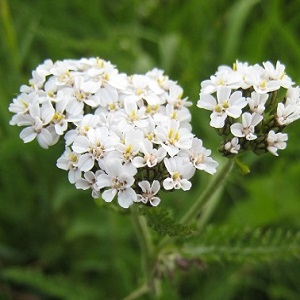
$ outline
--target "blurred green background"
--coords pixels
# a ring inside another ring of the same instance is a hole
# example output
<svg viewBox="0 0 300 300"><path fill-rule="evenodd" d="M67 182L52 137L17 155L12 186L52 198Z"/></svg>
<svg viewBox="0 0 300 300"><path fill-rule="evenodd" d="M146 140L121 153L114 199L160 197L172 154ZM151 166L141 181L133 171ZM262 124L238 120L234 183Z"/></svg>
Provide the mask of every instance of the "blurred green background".
<svg viewBox="0 0 300 300"><path fill-rule="evenodd" d="M184 88L185 94L195 105L198 99L200 82L214 73L219 65L233 63L236 59L253 63L279 60L286 65L287 74L300 84L300 2L281 0L142 0L92 0L35 0L0 0L0 251L0 299L40 300L45 299L121 299L137 287L140 277L139 247L130 217L113 212L109 207L95 204L88 192L79 191L67 181L67 173L56 168L55 164L63 149L63 142L47 150L41 149L36 143L24 144L18 137L20 129L8 125L11 116L7 108L13 97L18 94L20 85L27 83L33 69L47 58L54 60L98 56L110 61L127 74L145 72L154 67L161 68ZM248 226L280 226L286 228L300 228L300 163L298 134L300 127L299 122L288 127L289 139L287 150L281 151L279 158L268 155L261 157L251 156L246 159L251 168L251 173L245 176L236 171L230 178L217 209L209 222L239 227ZM208 263L204 270L180 271L172 280L164 282L164 299L300 299L300 264L298 260L286 262L278 261L253 265L242 264ZM164 198L161 205L173 209L178 216L193 202L211 176L199 173L193 180L193 189L187 193L180 192ZM213 157L222 162L217 150L219 139L208 125L209 113L192 107L194 132L204 140L204 145L213 150Z"/></svg>

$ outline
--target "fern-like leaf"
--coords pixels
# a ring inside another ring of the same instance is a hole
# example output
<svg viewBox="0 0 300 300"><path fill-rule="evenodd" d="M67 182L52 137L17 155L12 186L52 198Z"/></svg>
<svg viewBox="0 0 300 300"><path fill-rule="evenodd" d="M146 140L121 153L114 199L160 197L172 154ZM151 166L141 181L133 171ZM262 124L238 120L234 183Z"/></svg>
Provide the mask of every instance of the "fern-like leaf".
<svg viewBox="0 0 300 300"><path fill-rule="evenodd" d="M140 213L146 217L148 225L161 236L167 236L173 237L177 236L182 237L187 236L196 231L196 227L192 225L187 226L176 222L171 216L170 212L166 209L158 207L153 208L145 207L140 207Z"/></svg>
<svg viewBox="0 0 300 300"><path fill-rule="evenodd" d="M237 229L226 227L218 227L210 226L199 236L194 236L186 240L182 248L182 252L183 256L200 259L206 261L231 262L266 262L274 260L288 260L296 258L300 258L300 230L289 230L278 228L259 229L247 228Z"/></svg>

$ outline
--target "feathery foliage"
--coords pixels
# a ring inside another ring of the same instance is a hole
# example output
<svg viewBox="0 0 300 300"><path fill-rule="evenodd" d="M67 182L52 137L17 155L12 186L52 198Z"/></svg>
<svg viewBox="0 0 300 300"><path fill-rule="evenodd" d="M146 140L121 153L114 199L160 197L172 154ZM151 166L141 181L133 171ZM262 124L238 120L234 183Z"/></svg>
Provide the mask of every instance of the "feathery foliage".
<svg viewBox="0 0 300 300"><path fill-rule="evenodd" d="M164 208L159 207L155 207L150 209L144 206L140 208L140 213L145 216L148 222L148 226L149 226L161 236L171 236L169 237L179 236L181 237L189 235L197 230L196 225L183 225L179 223L171 216L171 212Z"/></svg>
<svg viewBox="0 0 300 300"><path fill-rule="evenodd" d="M222 263L226 262L241 263L245 262L260 263L276 260L291 260L296 258L300 259L300 230L290 230L278 228L245 228L209 226L199 236L195 236L187 239L182 249L182 254L195 258L199 258L205 261L216 261Z"/></svg>

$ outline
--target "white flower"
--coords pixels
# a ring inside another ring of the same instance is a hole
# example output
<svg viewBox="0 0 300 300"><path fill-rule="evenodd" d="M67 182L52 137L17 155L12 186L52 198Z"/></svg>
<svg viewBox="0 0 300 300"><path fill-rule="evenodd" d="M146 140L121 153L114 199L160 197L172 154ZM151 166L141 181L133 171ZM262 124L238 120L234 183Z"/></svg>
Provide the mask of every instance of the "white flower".
<svg viewBox="0 0 300 300"><path fill-rule="evenodd" d="M231 140L226 143L225 142L224 149L227 151L233 154L238 154L239 150L240 150L239 139L237 137L233 137Z"/></svg>
<svg viewBox="0 0 300 300"><path fill-rule="evenodd" d="M216 74L211 76L209 80L206 80L202 81L201 86L201 92L204 94L211 94L215 92L219 89L219 87L225 86L232 89L236 89L239 88L242 80L242 76L237 72L233 72L231 69L227 68L222 68L221 66Z"/></svg>
<svg viewBox="0 0 300 300"><path fill-rule="evenodd" d="M56 166L61 169L70 171L68 173L68 179L70 183L74 184L81 176L81 172L79 168L78 167L78 162L79 154L76 153L72 151L67 147L66 148L64 152L61 157L57 160Z"/></svg>
<svg viewBox="0 0 300 300"><path fill-rule="evenodd" d="M288 104L278 103L277 110L276 119L278 124L282 126L284 126L288 125L296 120L300 118L300 112L299 105L295 104Z"/></svg>
<svg viewBox="0 0 300 300"><path fill-rule="evenodd" d="M67 105L68 101L66 98L64 98L57 102L55 104L55 112L51 121L54 125L55 132L59 135L63 135L64 133L68 128L68 122L71 122L75 120L73 120L68 118L68 117L66 114L65 109Z"/></svg>
<svg viewBox="0 0 300 300"><path fill-rule="evenodd" d="M119 74L117 69L109 62L103 61L105 60L97 59L99 60L92 63L89 62L90 68L87 69L86 74L87 78L93 80L89 80L86 87L87 88L95 93L101 89L111 87L122 90L126 88L128 84L125 74Z"/></svg>
<svg viewBox="0 0 300 300"><path fill-rule="evenodd" d="M242 114L242 123L235 123L231 125L230 129L232 134L237 137L244 137L248 140L253 140L257 138L255 134L255 126L256 126L263 120L263 116L259 114L255 113L251 114L248 112L246 112Z"/></svg>
<svg viewBox="0 0 300 300"><path fill-rule="evenodd" d="M254 92L251 93L251 97L249 98L247 98L248 104L251 112L255 112L262 115L265 110L265 105L268 99L269 95L270 94L260 94L254 91Z"/></svg>
<svg viewBox="0 0 300 300"><path fill-rule="evenodd" d="M74 74L72 71L76 70L76 65L73 61L69 60L66 60L62 61L58 61L52 66L50 70L51 74L55 76L55 84L58 86L70 86L73 84Z"/></svg>
<svg viewBox="0 0 300 300"><path fill-rule="evenodd" d="M194 167L200 170L202 170L210 174L214 174L219 164L210 157L211 153L211 150L205 148L201 139L197 138L193 138L191 148L188 150L183 150L179 152L178 156L183 157L188 156Z"/></svg>
<svg viewBox="0 0 300 300"><path fill-rule="evenodd" d="M163 182L163 186L165 190L178 189L182 189L185 191L190 189L192 185L190 181L189 180L194 174L195 173L195 169L192 163L179 157L175 157L171 158L166 158L164 159L164 163L170 175L170 177L166 178Z"/></svg>
<svg viewBox="0 0 300 300"><path fill-rule="evenodd" d="M155 133L158 141L171 157L175 156L181 149L188 149L191 147L193 134L189 130L185 128L180 128L180 122L173 120L169 120L168 122L156 128Z"/></svg>
<svg viewBox="0 0 300 300"><path fill-rule="evenodd" d="M29 81L31 86L32 86L36 89L38 89L42 88L47 76L51 75L50 71L53 65L53 64L52 60L48 59L49 60L45 60L43 64L41 64L32 72L32 76L33 78Z"/></svg>
<svg viewBox="0 0 300 300"><path fill-rule="evenodd" d="M145 113L146 109L144 106L138 109L138 108L137 104L135 100L131 98L127 98L124 102L124 106L127 117L127 121L130 123L132 123L137 127L146 127L148 123L146 120L142 120L145 119L147 117Z"/></svg>
<svg viewBox="0 0 300 300"><path fill-rule="evenodd" d="M36 138L41 147L46 149L56 141L56 140L52 131L51 128L47 127L54 115L55 110L50 103L45 103L40 107L38 103L30 104L29 113L30 114L22 116L18 121L21 126L30 125L23 129L20 134L20 138L26 143L30 142Z"/></svg>
<svg viewBox="0 0 300 300"><path fill-rule="evenodd" d="M161 201L161 199L160 198L156 196L160 189L160 185L159 181L155 180L153 181L151 187L150 184L148 181L145 180L138 183L138 184L142 191L142 193L141 194L137 194L137 198L136 202L142 202L145 204L149 203L153 206L158 206Z"/></svg>
<svg viewBox="0 0 300 300"><path fill-rule="evenodd" d="M95 95L99 100L99 105L106 108L106 111L116 111L123 107L123 103L121 103L117 89L114 88L110 86L107 87L99 90Z"/></svg>
<svg viewBox="0 0 300 300"><path fill-rule="evenodd" d="M91 171L85 172L83 176L85 177L83 178L81 178L81 177L76 180L75 185L77 189L87 190L88 189L92 189L92 197L96 199L100 197L99 186L98 188L97 182L97 178L100 174L104 174L105 173L101 170L97 170L95 173Z"/></svg>
<svg viewBox="0 0 300 300"><path fill-rule="evenodd" d="M274 66L271 62L267 61L268 62L264 62L263 65L267 74L271 80L277 81L280 85L281 86L287 89L291 87L293 83L290 77L287 76L285 72L285 66L278 61L277 60L275 68Z"/></svg>
<svg viewBox="0 0 300 300"><path fill-rule="evenodd" d="M68 99L68 103L66 107L66 110L70 115L75 116L82 114L83 110L84 110L84 106L96 107L99 103L98 99L96 97L92 97L91 95L92 91L87 90L89 89L84 89L84 80L83 76L78 76L74 77L74 83L72 87L68 87L60 89L57 93L57 97L60 98L64 98Z"/></svg>
<svg viewBox="0 0 300 300"><path fill-rule="evenodd" d="M78 166L80 170L85 172L90 170L94 167L95 159L101 168L101 160L103 160L107 153L107 152L111 151L115 149L115 141L109 134L108 128L104 127L98 127L95 129L92 128L88 131L87 136L80 136L76 137L72 146L73 151L77 153L82 154L79 159Z"/></svg>
<svg viewBox="0 0 300 300"><path fill-rule="evenodd" d="M233 118L238 118L242 114L242 110L247 104L246 99L242 96L242 92L238 91L231 93L231 89L227 87L219 87L217 90L217 99L213 96L209 94L205 94L201 93L200 96L200 100L197 102L197 106L212 111L210 125L216 128L220 128L224 127L225 123L225 119L229 116Z"/></svg>
<svg viewBox="0 0 300 300"><path fill-rule="evenodd" d="M148 123L146 127L139 128L143 133L145 138L146 138L153 143L157 144L158 143L157 138L155 132L155 127L156 125L154 120L152 119L154 118L149 117L147 120Z"/></svg>
<svg viewBox="0 0 300 300"><path fill-rule="evenodd" d="M174 84L175 83L171 80L170 80L168 76L164 75L164 71L156 68L154 68L146 73L146 76L157 83L158 86L164 90L168 90L172 84Z"/></svg>
<svg viewBox="0 0 300 300"><path fill-rule="evenodd" d="M18 97L13 99L13 104L12 102L9 106L9 111L16 114L27 114L29 111L30 104L37 102L38 102L38 95L35 93L31 93L27 94L25 93L21 93ZM12 121L12 122L9 123L12 125L16 125L16 123Z"/></svg>
<svg viewBox="0 0 300 300"><path fill-rule="evenodd" d="M78 122L74 122L77 128L67 131L65 135L66 145L69 145L73 143L75 138L78 136L86 136L91 127L92 128L94 129L99 126L100 118L98 115L86 114Z"/></svg>
<svg viewBox="0 0 300 300"><path fill-rule="evenodd" d="M296 87L292 87L287 90L286 96L286 100L285 104L296 104L299 108L300 104L300 87L298 86Z"/></svg>
<svg viewBox="0 0 300 300"><path fill-rule="evenodd" d="M188 107L192 105L192 102L188 101L187 102L187 98L183 98L182 100L183 92L183 91L182 87L178 86L178 85L174 83L170 85L169 90L169 94L167 97L167 103L173 106L175 110L176 109L180 109L184 107Z"/></svg>
<svg viewBox="0 0 300 300"><path fill-rule="evenodd" d="M118 196L118 202L121 207L127 208L135 202L137 201L137 195L131 187L135 181L133 176L134 176L126 166L123 166L119 160L109 160L106 164L105 172L108 174L100 174L97 178L97 185L100 190L107 187L110 188L105 190L102 194L102 198L107 202L111 202L116 195Z"/></svg>
<svg viewBox="0 0 300 300"><path fill-rule="evenodd" d="M191 113L190 112L186 107L182 107L181 109L175 109L173 105L167 104L166 107L166 118L171 119L173 119L180 122L182 127L189 128L190 128L191 117Z"/></svg>
<svg viewBox="0 0 300 300"><path fill-rule="evenodd" d="M124 133L124 137L116 146L116 150L118 150L120 154L119 158L122 158L123 162L128 163L130 163L133 159L138 153L140 149L141 143L144 137L143 132L137 129L130 128Z"/></svg>
<svg viewBox="0 0 300 300"><path fill-rule="evenodd" d="M137 168L144 167L146 166L150 168L154 167L156 165L164 159L166 155L166 150L162 147L158 148L158 149L154 148L152 143L147 139L144 139L140 147L140 151L143 156L137 156L132 160L132 164Z"/></svg>
<svg viewBox="0 0 300 300"><path fill-rule="evenodd" d="M278 156L277 150L282 150L286 148L286 142L288 139L288 135L285 133L275 133L272 129L268 134L267 140L268 144L268 148L267 146L268 151L272 153L273 155Z"/></svg>
<svg viewBox="0 0 300 300"><path fill-rule="evenodd" d="M131 78L132 84L131 89L132 87L132 92L128 91L128 96L124 99L131 99L137 102L145 100L149 105L153 105L162 104L159 96L151 84L151 81L147 76L143 75L133 75ZM160 93L164 93L163 89L159 89Z"/></svg>
<svg viewBox="0 0 300 300"><path fill-rule="evenodd" d="M254 89L257 93L264 94L277 90L280 88L280 84L278 81L270 80L270 79L265 69L260 66L256 64L256 65L252 66L251 68L251 72L249 72L249 75L247 79L249 83Z"/></svg>

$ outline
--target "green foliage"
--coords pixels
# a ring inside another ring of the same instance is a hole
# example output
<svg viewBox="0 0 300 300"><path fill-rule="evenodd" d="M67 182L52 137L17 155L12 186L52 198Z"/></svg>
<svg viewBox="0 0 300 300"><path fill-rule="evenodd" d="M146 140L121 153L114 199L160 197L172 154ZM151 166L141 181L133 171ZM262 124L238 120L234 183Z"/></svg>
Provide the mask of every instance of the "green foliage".
<svg viewBox="0 0 300 300"><path fill-rule="evenodd" d="M84 285L80 282L76 282L73 278L69 278L63 275L47 275L37 270L29 269L28 270L20 268L8 268L0 273L0 277L7 282L17 284L24 288L24 287L34 291L42 297L71 300L92 299L100 299L97 297L104 297L96 293L86 285ZM22 294L21 292L19 297L26 297L26 293Z"/></svg>
<svg viewBox="0 0 300 300"><path fill-rule="evenodd" d="M9 125L11 114L6 109L21 85L27 82L33 69L46 58L57 59L98 56L111 61L126 73L144 72L154 67L161 68L184 88L184 94L195 104L198 98L200 81L206 79L222 64L231 64L237 59L254 63L278 59L287 66L287 73L299 84L300 51L299 46L300 21L298 13L299 1L272 0L210 0L166 0L130 0L100 1L80 0L64 1L0 0L0 298L5 300L22 299L121 299L143 284L139 245L134 227L127 214L119 213L120 209L100 200L92 201L89 192L79 191L69 184L66 173L56 168L56 158L64 151L61 144L49 150L42 150L36 143L24 144L18 137L20 130ZM271 156L259 157L253 156L242 158L252 171L246 177L236 170L227 183L216 195L215 202L203 207L198 224L204 231L195 231L193 226L182 225L177 221L199 196L210 178L202 175L195 177L191 192L165 193L160 208L144 208L142 212L156 235L155 242L164 236L166 243L174 238L187 239L182 253L188 257L202 260L208 268L178 271L170 282L163 282L161 299L262 299L299 299L300 292L299 227L299 137L300 124L296 123L289 127L289 147L276 158ZM191 110L193 115L193 130L213 152L212 156L220 161L217 152L219 138L208 125L209 115L193 106ZM158 276L155 268L145 277ZM217 225L213 227L204 226L209 221Z"/></svg>
<svg viewBox="0 0 300 300"><path fill-rule="evenodd" d="M149 226L161 236L168 236L173 237L178 236L183 237L194 233L197 229L195 225L184 225L179 223L175 219L171 217L170 211L164 208L156 207L155 208L141 207L139 212L143 215L145 215Z"/></svg>
<svg viewBox="0 0 300 300"><path fill-rule="evenodd" d="M278 228L277 229L271 228L266 229L262 228L255 229L251 228L222 227L208 226L199 237L194 237L186 241L185 245L182 250L184 254L194 258L198 258L207 262L212 261L216 261L222 263L228 262L235 263L260 263L270 262L276 260L291 260L300 258L300 230L289 230Z"/></svg>

